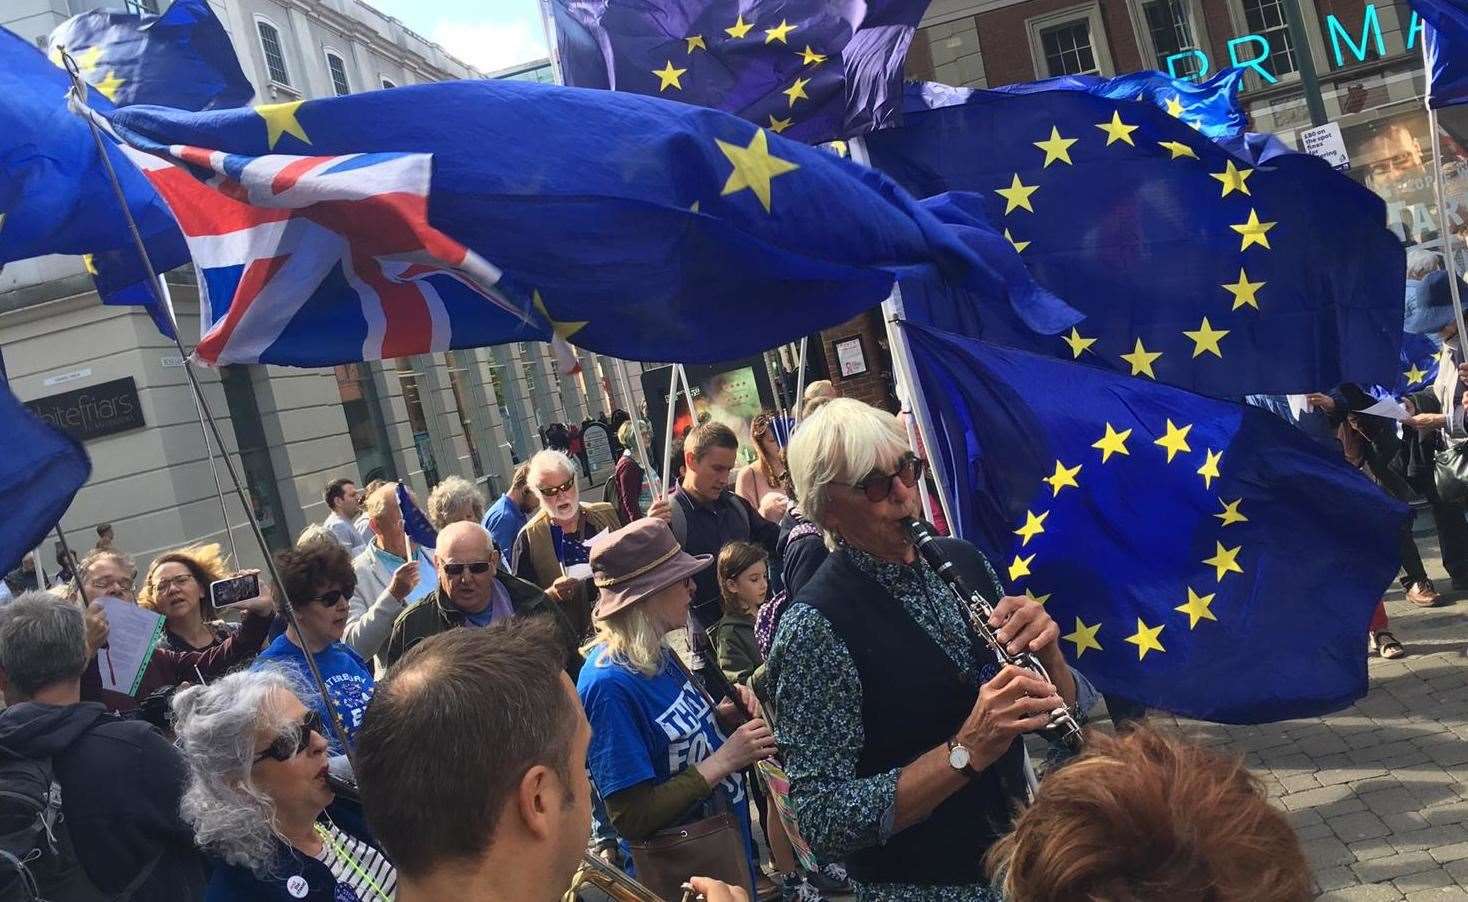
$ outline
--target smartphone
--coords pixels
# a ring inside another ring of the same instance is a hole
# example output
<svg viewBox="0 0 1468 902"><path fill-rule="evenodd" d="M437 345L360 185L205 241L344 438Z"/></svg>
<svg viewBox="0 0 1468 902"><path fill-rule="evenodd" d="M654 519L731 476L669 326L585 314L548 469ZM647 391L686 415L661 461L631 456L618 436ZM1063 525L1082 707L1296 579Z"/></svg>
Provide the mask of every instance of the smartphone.
<svg viewBox="0 0 1468 902"><path fill-rule="evenodd" d="M209 586L209 596L211 604L217 609L231 606L254 598L260 595L259 576L253 573L211 582Z"/></svg>

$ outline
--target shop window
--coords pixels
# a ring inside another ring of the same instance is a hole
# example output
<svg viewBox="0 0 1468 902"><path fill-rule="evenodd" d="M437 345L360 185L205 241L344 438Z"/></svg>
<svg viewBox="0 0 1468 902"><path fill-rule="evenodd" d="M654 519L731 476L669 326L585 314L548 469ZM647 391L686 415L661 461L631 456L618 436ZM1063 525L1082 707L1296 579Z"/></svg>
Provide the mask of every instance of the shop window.
<svg viewBox="0 0 1468 902"><path fill-rule="evenodd" d="M1051 76L1089 74L1098 74L1089 23L1082 20L1043 30L1040 35L1047 73Z"/></svg>
<svg viewBox="0 0 1468 902"><path fill-rule="evenodd" d="M474 475L479 478L486 474L483 459L477 444L473 420L473 414L484 409L486 405L481 391L474 391L475 385L467 367L472 366L472 356L467 352L454 352L449 355L448 370L451 390L454 397L460 424L471 458Z"/></svg>
<svg viewBox="0 0 1468 902"><path fill-rule="evenodd" d="M1269 43L1270 52L1267 58L1259 60L1258 65L1277 79L1296 72L1298 68L1288 22L1285 0L1241 0L1248 34L1263 36Z"/></svg>
<svg viewBox="0 0 1468 902"><path fill-rule="evenodd" d="M367 363L354 363L335 367L336 379L349 432L363 485L377 478L396 479L397 473L392 458L386 425L375 384Z"/></svg>
<svg viewBox="0 0 1468 902"><path fill-rule="evenodd" d="M249 367L232 365L219 368L221 382L235 437L247 491L254 514L269 547L275 550L284 550L292 544L277 486L275 473L259 412L259 407Z"/></svg>
<svg viewBox="0 0 1468 902"><path fill-rule="evenodd" d="M423 402L418 374L406 359L395 360L396 374L399 379L420 468L430 489L438 484L440 480L432 445L431 435Z"/></svg>
<svg viewBox="0 0 1468 902"><path fill-rule="evenodd" d="M272 24L263 20L257 20L256 25L260 43L267 67L269 77L271 81L284 86L290 86L291 84L278 29Z"/></svg>
<svg viewBox="0 0 1468 902"><path fill-rule="evenodd" d="M1148 0L1141 4L1141 11L1154 56L1154 68L1160 71L1168 71L1168 59L1172 58L1172 69L1179 78L1192 78L1201 72L1202 60L1193 51L1198 49L1187 0Z"/></svg>

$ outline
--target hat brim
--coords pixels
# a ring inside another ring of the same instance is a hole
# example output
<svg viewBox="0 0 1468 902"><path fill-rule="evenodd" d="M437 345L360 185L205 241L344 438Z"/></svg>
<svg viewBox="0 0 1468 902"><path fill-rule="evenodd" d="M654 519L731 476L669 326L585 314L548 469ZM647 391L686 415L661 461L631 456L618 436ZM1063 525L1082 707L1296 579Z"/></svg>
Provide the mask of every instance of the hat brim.
<svg viewBox="0 0 1468 902"><path fill-rule="evenodd" d="M660 566L623 584L608 588L602 588L592 616L596 620L602 620L671 586L708 568L714 561L714 557L708 554L692 555L680 550L676 555Z"/></svg>

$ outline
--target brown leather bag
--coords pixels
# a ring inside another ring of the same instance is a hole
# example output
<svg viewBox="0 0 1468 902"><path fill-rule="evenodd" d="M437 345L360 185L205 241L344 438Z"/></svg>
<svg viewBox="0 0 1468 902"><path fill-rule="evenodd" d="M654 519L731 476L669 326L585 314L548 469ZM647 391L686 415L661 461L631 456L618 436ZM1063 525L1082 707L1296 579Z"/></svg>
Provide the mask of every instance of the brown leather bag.
<svg viewBox="0 0 1468 902"><path fill-rule="evenodd" d="M665 900L677 900L683 898L682 885L693 876L711 877L734 886L744 887L750 898L754 898L749 861L738 821L733 813L726 810L690 824L664 829L643 840L628 842L638 880Z"/></svg>

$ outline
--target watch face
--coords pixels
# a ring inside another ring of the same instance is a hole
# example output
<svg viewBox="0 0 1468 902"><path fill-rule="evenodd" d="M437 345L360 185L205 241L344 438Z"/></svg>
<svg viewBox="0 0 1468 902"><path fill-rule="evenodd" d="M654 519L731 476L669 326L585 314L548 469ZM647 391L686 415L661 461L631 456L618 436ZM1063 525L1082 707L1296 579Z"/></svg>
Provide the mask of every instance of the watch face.
<svg viewBox="0 0 1468 902"><path fill-rule="evenodd" d="M949 757L950 766L956 770L964 770L968 766L970 758L970 754L968 749L961 745L955 744L950 748Z"/></svg>

